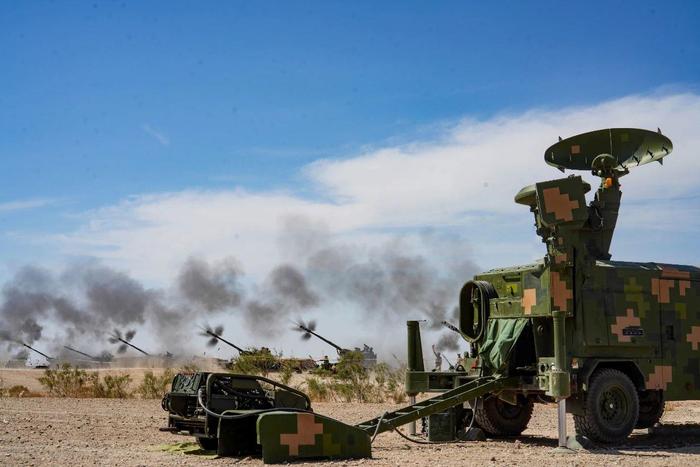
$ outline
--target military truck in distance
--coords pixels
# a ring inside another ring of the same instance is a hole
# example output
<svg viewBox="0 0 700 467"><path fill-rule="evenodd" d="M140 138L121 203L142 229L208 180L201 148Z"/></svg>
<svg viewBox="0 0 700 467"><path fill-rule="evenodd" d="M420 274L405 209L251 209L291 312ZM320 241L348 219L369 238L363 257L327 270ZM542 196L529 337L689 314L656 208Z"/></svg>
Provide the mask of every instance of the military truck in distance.
<svg viewBox="0 0 700 467"><path fill-rule="evenodd" d="M585 195L592 187L576 175L524 187L515 197L515 201L528 207L534 215L536 231L548 249L544 259L533 264L496 269L478 275L461 289L459 331L471 345L477 363L468 374L451 373L425 374L415 346L421 344L417 326L409 326L409 367L406 392L443 391L484 376L511 377L517 381L508 389L483 395L474 409L475 421L491 436L520 434L526 427L536 401L566 400L565 409L574 416L576 432L598 442L617 443L628 437L634 428L650 427L660 420L666 400L700 399L700 269L693 266L612 261L610 247L621 201L620 179L633 167L661 160L672 151L672 142L659 132L621 128L596 131L561 140L545 151L545 161L561 170L590 170L602 180L591 203L586 206Z"/></svg>

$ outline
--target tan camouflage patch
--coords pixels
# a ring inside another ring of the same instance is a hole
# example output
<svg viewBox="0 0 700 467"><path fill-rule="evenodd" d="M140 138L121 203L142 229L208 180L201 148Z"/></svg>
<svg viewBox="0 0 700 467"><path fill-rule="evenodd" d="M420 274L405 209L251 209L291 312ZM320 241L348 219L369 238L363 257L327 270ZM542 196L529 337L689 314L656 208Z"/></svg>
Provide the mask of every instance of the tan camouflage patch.
<svg viewBox="0 0 700 467"><path fill-rule="evenodd" d="M653 372L649 374L646 383L646 390L666 390L668 385L668 384L672 382L672 366L656 365Z"/></svg>
<svg viewBox="0 0 700 467"><path fill-rule="evenodd" d="M299 413L297 416L297 433L290 433L280 434L280 445L285 445L289 447L289 456L299 456L299 446L306 445L312 446L316 444L315 435L323 433L323 423L315 423L315 415L311 413Z"/></svg>
<svg viewBox="0 0 700 467"><path fill-rule="evenodd" d="M674 281L672 280L652 278L651 281L651 290L653 295L657 297L659 303L670 303L670 291L674 285Z"/></svg>
<svg viewBox="0 0 700 467"><path fill-rule="evenodd" d="M700 343L700 326L691 326L691 332L686 335L686 339L691 345L693 350L698 350Z"/></svg>
<svg viewBox="0 0 700 467"><path fill-rule="evenodd" d="M691 287L690 286L690 281L686 280L679 280L679 284L678 282L680 296L685 296L686 294L686 290Z"/></svg>
<svg viewBox="0 0 700 467"><path fill-rule="evenodd" d="M567 262L568 258L568 257L567 253L560 253L562 254L557 254L554 256L554 260L556 264L562 264Z"/></svg>
<svg viewBox="0 0 700 467"><path fill-rule="evenodd" d="M559 187L553 187L542 190L547 213L553 213L557 220L567 221L571 221L574 219L573 210L579 208L579 204L578 200L571 200L567 194L562 194Z"/></svg>
<svg viewBox="0 0 700 467"><path fill-rule="evenodd" d="M690 279L690 271L681 271L674 267L662 266L662 272L661 274L663 278L676 279Z"/></svg>
<svg viewBox="0 0 700 467"><path fill-rule="evenodd" d="M615 324L611 324L611 330L612 334L616 335L619 342L631 342L631 336L627 336L623 334L623 329L629 326L640 326L641 322L639 317L634 316L634 310L631 308L627 308L625 316L617 316Z"/></svg>
<svg viewBox="0 0 700 467"><path fill-rule="evenodd" d="M551 277L551 294L554 306L561 311L567 311L567 300L572 299L573 295L572 291L567 286L565 280L561 279L559 272L553 271L550 273Z"/></svg>
<svg viewBox="0 0 700 467"><path fill-rule="evenodd" d="M571 154L573 155L580 154L581 152L581 150L580 145L572 145L571 148Z"/></svg>
<svg viewBox="0 0 700 467"><path fill-rule="evenodd" d="M532 288L533 289L526 289L523 291L522 306L524 310L524 315L531 315L532 307L536 305L536 289Z"/></svg>

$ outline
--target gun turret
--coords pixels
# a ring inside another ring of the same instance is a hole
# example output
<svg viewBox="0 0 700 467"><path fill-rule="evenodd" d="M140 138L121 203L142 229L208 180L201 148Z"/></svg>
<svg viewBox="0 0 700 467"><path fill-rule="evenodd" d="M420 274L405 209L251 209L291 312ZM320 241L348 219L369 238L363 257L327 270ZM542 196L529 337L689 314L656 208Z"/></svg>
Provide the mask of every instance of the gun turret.
<svg viewBox="0 0 700 467"><path fill-rule="evenodd" d="M50 361L55 359L54 358L49 356L42 352L34 348L23 342L20 342L20 344L29 349L41 355Z"/></svg>

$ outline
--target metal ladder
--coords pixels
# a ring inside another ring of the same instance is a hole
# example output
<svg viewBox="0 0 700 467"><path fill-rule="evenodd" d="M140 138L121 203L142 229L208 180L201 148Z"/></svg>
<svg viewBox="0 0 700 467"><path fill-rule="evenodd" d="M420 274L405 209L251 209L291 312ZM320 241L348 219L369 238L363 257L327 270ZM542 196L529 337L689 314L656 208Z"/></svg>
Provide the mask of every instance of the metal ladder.
<svg viewBox="0 0 700 467"><path fill-rule="evenodd" d="M519 378L508 378L496 375L481 377L431 398L372 419L355 425L369 434L382 433L427 416L444 411L455 406L482 396L488 393L511 387L517 387Z"/></svg>

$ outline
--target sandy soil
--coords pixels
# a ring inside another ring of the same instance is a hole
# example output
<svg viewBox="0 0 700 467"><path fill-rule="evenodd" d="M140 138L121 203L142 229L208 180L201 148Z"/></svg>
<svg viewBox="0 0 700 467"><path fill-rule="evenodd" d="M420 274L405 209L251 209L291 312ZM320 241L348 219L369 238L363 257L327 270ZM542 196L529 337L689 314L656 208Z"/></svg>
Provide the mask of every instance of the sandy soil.
<svg viewBox="0 0 700 467"><path fill-rule="evenodd" d="M157 400L60 399L52 398L0 398L0 465L171 465L195 465L262 464L258 459L207 459L200 456L167 453L155 449L159 445L185 441L190 439L158 431L158 427L165 425L166 417ZM569 455L554 454L552 450L556 445L556 411L554 406L537 405L529 428L521 438L506 440L495 440L426 446L407 442L394 433L380 434L373 447L374 459L327 463L349 465L511 465L527 463L546 465L631 465L640 464L663 465L700 465L700 436L684 432L671 437L648 436L645 430L636 432L625 445L609 449L601 449ZM315 403L315 411L351 423L362 421L395 407L389 404L363 404ZM663 423L700 423L700 402L671 403L663 419ZM571 434L573 424L569 418Z"/></svg>

